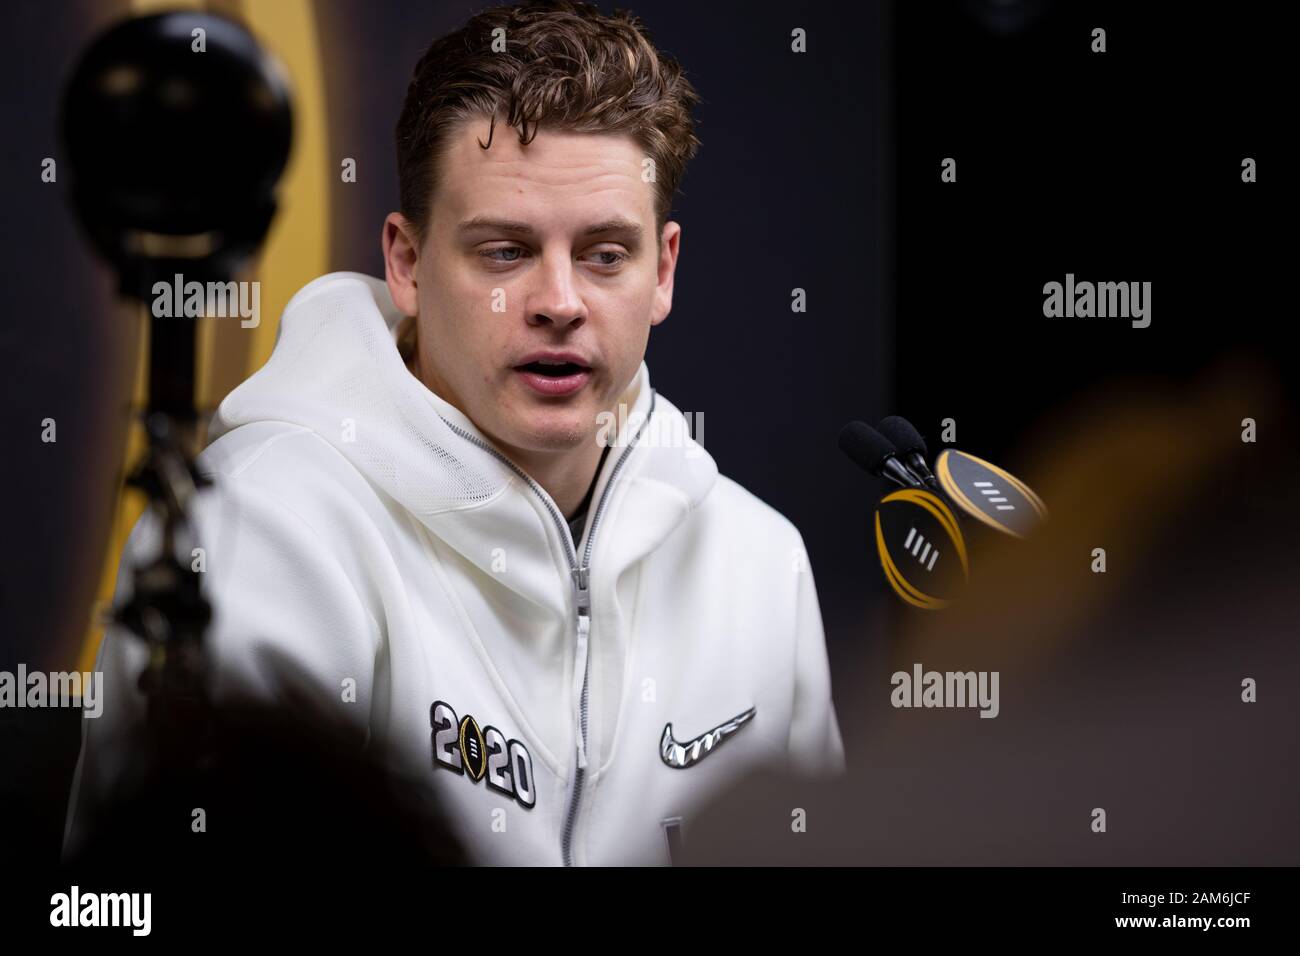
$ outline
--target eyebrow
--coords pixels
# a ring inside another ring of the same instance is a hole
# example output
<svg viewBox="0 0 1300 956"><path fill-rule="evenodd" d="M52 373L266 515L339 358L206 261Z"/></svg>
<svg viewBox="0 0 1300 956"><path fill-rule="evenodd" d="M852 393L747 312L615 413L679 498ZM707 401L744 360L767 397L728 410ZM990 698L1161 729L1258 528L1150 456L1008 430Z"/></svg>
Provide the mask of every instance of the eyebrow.
<svg viewBox="0 0 1300 956"><path fill-rule="evenodd" d="M459 232L489 229L526 236L535 236L536 230L526 222L483 216L475 216L460 223L457 228ZM639 239L643 232L642 225L632 220L617 216L588 226L581 235L589 236L607 233L621 232L630 237Z"/></svg>

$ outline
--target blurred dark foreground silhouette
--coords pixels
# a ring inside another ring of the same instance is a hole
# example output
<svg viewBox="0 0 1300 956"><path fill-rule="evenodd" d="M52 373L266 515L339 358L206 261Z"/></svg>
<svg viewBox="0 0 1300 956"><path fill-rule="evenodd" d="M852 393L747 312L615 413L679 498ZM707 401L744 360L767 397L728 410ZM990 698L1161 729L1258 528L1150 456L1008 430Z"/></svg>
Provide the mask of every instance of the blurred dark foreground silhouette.
<svg viewBox="0 0 1300 956"><path fill-rule="evenodd" d="M410 785L371 753L341 745L337 727L294 717L306 709L241 706L172 714L171 734L151 740L152 768L133 784L127 784L93 818L90 838L63 858L62 874L108 890L127 883L147 888L218 885L228 892L278 885L283 891L319 880L334 894L354 894L357 901L382 890L399 874L415 873L433 866L467 864L463 849L427 795L427 787Z"/></svg>

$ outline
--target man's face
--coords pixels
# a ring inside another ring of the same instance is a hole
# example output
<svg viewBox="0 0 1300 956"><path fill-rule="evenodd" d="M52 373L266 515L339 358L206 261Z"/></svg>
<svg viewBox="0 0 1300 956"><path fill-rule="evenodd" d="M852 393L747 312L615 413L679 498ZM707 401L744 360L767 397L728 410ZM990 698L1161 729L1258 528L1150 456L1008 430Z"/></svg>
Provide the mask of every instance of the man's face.
<svg viewBox="0 0 1300 956"><path fill-rule="evenodd" d="M498 122L489 150L478 146L488 138L488 120L462 123L442 161L425 242L407 276L393 268L392 242L402 243L401 217L394 213L384 227L389 286L399 310L418 314L419 373L425 384L468 416L488 436L508 450L529 453L565 452L593 438L601 411L612 411L643 360L650 329L670 312L680 228L670 221L656 243L653 182L642 181L644 152L630 136L542 130L524 147L516 131ZM566 352L583 368L559 376L530 363L545 352L560 360Z"/></svg>

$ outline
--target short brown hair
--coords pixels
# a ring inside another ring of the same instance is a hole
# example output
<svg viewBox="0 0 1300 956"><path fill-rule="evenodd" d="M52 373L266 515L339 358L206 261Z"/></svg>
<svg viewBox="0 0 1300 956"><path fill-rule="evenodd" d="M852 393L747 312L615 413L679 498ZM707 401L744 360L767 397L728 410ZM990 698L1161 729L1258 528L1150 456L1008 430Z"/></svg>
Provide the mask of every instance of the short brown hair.
<svg viewBox="0 0 1300 956"><path fill-rule="evenodd" d="M699 147L690 110L700 100L677 61L657 50L641 20L626 10L607 17L590 4L571 0L551 0L492 8L471 18L460 30L434 41L416 64L396 129L401 214L412 224L418 244L422 245L436 183L436 165L446 149L449 132L462 121L479 115L492 121L484 148L489 148L498 118L519 131L520 143L528 144L541 126L571 132L629 133L653 160L657 235L661 233L686 165ZM504 29L505 51L493 52L494 30Z"/></svg>

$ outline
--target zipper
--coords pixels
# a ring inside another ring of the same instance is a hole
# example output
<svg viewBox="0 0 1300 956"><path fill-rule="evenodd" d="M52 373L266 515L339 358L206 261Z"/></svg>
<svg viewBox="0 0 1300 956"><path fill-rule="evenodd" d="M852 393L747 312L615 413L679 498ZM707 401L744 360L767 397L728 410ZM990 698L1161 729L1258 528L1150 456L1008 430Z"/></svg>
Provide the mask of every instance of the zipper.
<svg viewBox="0 0 1300 956"><path fill-rule="evenodd" d="M577 547L570 528L550 498L535 481L495 448L446 419L442 419L453 432L493 455L524 481L540 499L555 523L566 552L574 594L576 644L574 682L577 683L579 669L582 675L577 722L579 731L576 743L576 765L561 837L561 850L563 866L572 866L572 843L587 762L588 696L590 613L590 559L596 534L606 501L617 477L645 426L653 415L656 393L651 389L650 405L645 417L616 462L607 483L593 512L581 563L576 558Z"/></svg>

